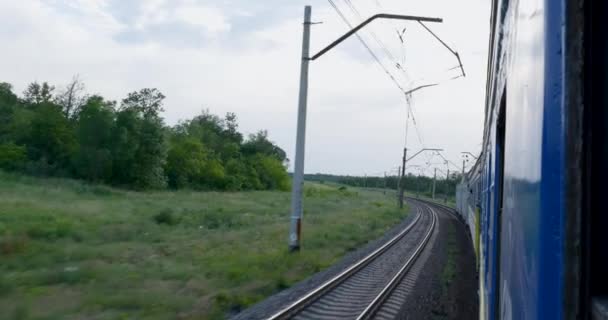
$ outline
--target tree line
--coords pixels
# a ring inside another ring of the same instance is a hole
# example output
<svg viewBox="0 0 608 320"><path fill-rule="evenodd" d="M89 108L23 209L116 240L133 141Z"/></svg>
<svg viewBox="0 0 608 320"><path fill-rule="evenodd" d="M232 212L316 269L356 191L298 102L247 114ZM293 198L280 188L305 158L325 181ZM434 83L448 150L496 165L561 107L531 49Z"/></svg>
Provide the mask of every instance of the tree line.
<svg viewBox="0 0 608 320"><path fill-rule="evenodd" d="M78 78L74 78L67 86L58 88L45 83L32 82L20 97L14 93L12 85L0 82L0 169L34 175L76 178L92 182L140 190L169 188L174 189L189 188L203 190L289 190L289 177L286 170L288 160L284 151L268 139L267 131L260 131L245 138L238 130L237 116L233 113L227 113L223 118L205 111L195 117L172 126L167 126L160 114L163 110L165 97L158 89L146 88L130 93L119 103L105 98L100 95L86 95L84 86Z"/></svg>
<svg viewBox="0 0 608 320"><path fill-rule="evenodd" d="M306 174L305 179L310 181L327 182L333 182L355 187L378 188L384 188L397 190L399 183L399 176L374 177L329 175L327 174ZM430 197L432 194L433 177L419 176L408 173L403 180L405 191ZM447 195L454 196L456 192L456 188L461 179L462 175L458 172L452 172L448 180L444 177L436 179L435 194L440 197Z"/></svg>

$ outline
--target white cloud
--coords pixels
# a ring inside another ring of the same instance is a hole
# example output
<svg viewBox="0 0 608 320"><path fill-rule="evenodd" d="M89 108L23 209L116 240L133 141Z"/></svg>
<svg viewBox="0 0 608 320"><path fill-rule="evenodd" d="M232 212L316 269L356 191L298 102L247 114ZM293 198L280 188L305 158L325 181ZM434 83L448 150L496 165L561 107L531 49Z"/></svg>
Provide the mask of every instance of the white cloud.
<svg viewBox="0 0 608 320"><path fill-rule="evenodd" d="M166 22L169 18L167 11L164 7L167 1L163 0L147 0L142 3L141 11L134 24L137 29L141 30L145 28L150 25L160 24L161 23Z"/></svg>
<svg viewBox="0 0 608 320"><path fill-rule="evenodd" d="M207 33L212 36L215 36L220 33L229 31L231 27L222 11L216 8L197 5L183 5L175 9L175 15L177 19L195 26L200 26L206 29Z"/></svg>

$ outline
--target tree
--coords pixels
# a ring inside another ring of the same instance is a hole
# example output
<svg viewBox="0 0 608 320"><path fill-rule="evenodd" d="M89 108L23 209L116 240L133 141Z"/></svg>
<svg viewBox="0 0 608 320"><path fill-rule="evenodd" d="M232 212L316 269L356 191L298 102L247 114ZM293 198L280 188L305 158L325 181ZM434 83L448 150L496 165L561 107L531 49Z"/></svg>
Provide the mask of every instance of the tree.
<svg viewBox="0 0 608 320"><path fill-rule="evenodd" d="M0 105L5 106L12 106L16 105L18 101L18 97L13 93L11 84L3 82L0 82Z"/></svg>
<svg viewBox="0 0 608 320"><path fill-rule="evenodd" d="M196 139L189 137L180 136L172 143L168 152L165 170L167 174L169 187L177 189L187 187L200 187L203 180L203 174L206 164L208 155L202 143Z"/></svg>
<svg viewBox="0 0 608 320"><path fill-rule="evenodd" d="M225 135L231 141L236 144L241 144L243 140L242 134L238 132L238 128L237 117L235 113L227 112L224 119L224 123L225 129L223 130Z"/></svg>
<svg viewBox="0 0 608 320"><path fill-rule="evenodd" d="M128 109L133 110L139 113L143 116L151 116L158 117L163 110L163 102L165 97L160 91L155 88L145 88L136 92L132 92L128 94L127 98L123 99L122 104L122 109L124 110Z"/></svg>
<svg viewBox="0 0 608 320"><path fill-rule="evenodd" d="M25 164L27 159L25 147L21 146L18 146L13 143L4 143L0 145L0 168L6 170L18 170L22 169Z"/></svg>
<svg viewBox="0 0 608 320"><path fill-rule="evenodd" d="M114 107L116 102L106 101L100 96L91 96L84 105L77 110L76 138L78 143L78 147L75 153L73 163L76 175L80 178L92 181L103 182L110 182L112 174L112 130L114 129L115 113Z"/></svg>
<svg viewBox="0 0 608 320"><path fill-rule="evenodd" d="M11 123L12 123L15 111L16 106L18 102L18 98L12 91L12 86L7 83L0 83L0 142L7 142L9 139Z"/></svg>
<svg viewBox="0 0 608 320"><path fill-rule="evenodd" d="M96 95L88 97L84 94L84 86L78 77L74 77L71 82L54 96L54 87L46 83L31 83L24 92L22 100L13 93L10 84L0 82L0 169L15 170L36 174L64 176L143 190L164 188L168 185L175 189L188 187L209 190L238 190L289 189L289 181L285 168L286 154L282 149L270 141L265 130L250 136L245 142L238 128L238 122L235 113L228 113L222 118L212 114L207 110L190 120L184 121L171 128L166 128L161 117L165 97L159 90L148 88L129 93L117 110L116 103Z"/></svg>
<svg viewBox="0 0 608 320"><path fill-rule="evenodd" d="M24 92L24 100L27 104L34 105L38 105L44 103L50 103L53 99L53 92L56 88L54 86L50 86L47 82L43 82L42 85L37 82L32 82L27 88Z"/></svg>
<svg viewBox="0 0 608 320"><path fill-rule="evenodd" d="M125 184L132 185L139 189L156 188L163 188L166 184L166 177L164 171L164 165L166 157L166 149L163 123L159 114L162 110L163 100L165 96L156 89L143 89L137 92L132 92L122 102L121 108L117 115L115 148L113 153L115 173L114 180Z"/></svg>
<svg viewBox="0 0 608 320"><path fill-rule="evenodd" d="M257 133L250 135L247 141L243 144L242 148L244 155L253 155L258 153L274 157L283 163L283 162L287 161L286 152L277 146L268 139L268 134L266 130L262 130Z"/></svg>
<svg viewBox="0 0 608 320"><path fill-rule="evenodd" d="M61 106L65 117L70 119L74 114L78 114L79 109L88 101L88 98L84 92L85 88L84 83L79 79L78 74L72 78L71 82L64 87L60 92L56 94L55 103Z"/></svg>
<svg viewBox="0 0 608 320"><path fill-rule="evenodd" d="M139 146L138 135L140 124L136 112L129 110L122 110L116 113L116 119L112 133L112 178L111 180L113 184L129 186L133 184L135 177L134 169L135 163L135 152Z"/></svg>
<svg viewBox="0 0 608 320"><path fill-rule="evenodd" d="M255 168L263 189L276 189L286 191L290 188L289 181L290 183L289 177L283 165L280 160L272 156L258 154L254 156L254 166Z"/></svg>
<svg viewBox="0 0 608 320"><path fill-rule="evenodd" d="M30 125L30 129L29 136L26 137L26 142L29 158L37 162L35 166L31 168L35 173L42 174L54 174L65 171L68 165L76 146L76 143L73 129L67 119L62 114L60 107L49 102L45 102L37 106L34 112Z"/></svg>
<svg viewBox="0 0 608 320"><path fill-rule="evenodd" d="M164 172L164 168L166 156L166 147L163 124L161 118L149 115L147 115L141 120L140 130L137 135L138 143L138 147L134 155L134 173L135 177L134 186L140 189L158 189L165 188L167 183L166 176Z"/></svg>

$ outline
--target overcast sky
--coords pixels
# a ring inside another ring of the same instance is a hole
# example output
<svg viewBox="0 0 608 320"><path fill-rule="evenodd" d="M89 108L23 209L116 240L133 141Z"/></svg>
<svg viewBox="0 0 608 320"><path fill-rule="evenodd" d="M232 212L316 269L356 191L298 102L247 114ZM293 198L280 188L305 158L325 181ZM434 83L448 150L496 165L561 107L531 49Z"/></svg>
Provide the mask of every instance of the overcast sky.
<svg viewBox="0 0 608 320"><path fill-rule="evenodd" d="M237 114L241 130L247 134L266 128L272 140L285 149L290 159L294 157L296 116L304 5L312 5L313 22L323 22L312 27L311 52L316 52L349 29L327 0L140 0L24 0L18 1L0 0L0 40L3 44L0 56L0 81L11 83L20 94L30 81L47 81L58 86L64 85L77 73L85 83L88 92L100 94L109 99L120 100L129 92L146 87L157 87L167 96L164 116L168 125L192 117L206 109L220 116L230 111ZM459 74L455 57L418 25L412 22L376 21L360 34L386 68L405 90L429 83L441 83L435 87L422 90L413 95L412 104L418 131L411 125L407 144L410 155L423 147L445 148L444 155L456 164L462 164L461 151L479 152L481 142L490 0L333 0L351 24L358 24L365 17L381 12L444 18L443 24L428 24L440 37L461 54L467 77L449 80ZM406 102L402 93L359 41L354 37L311 64L308 112L307 145L305 171L341 174L374 175L393 169L399 164L405 137ZM410 164L426 167L429 162L446 171L439 156L420 156ZM402 44L397 35L405 28ZM413 166L409 171L418 173Z"/></svg>

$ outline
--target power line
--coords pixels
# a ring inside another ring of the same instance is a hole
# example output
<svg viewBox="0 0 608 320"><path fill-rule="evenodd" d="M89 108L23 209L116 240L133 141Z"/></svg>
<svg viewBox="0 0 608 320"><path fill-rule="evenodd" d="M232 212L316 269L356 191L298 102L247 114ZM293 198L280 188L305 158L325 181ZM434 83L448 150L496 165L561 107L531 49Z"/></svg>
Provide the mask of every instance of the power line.
<svg viewBox="0 0 608 320"><path fill-rule="evenodd" d="M390 78L399 89L405 94L405 90L397 81L394 77L382 63L375 53L373 51L361 36L357 33L354 34L357 38L364 46L370 54L378 64ZM343 21L347 24L349 28L353 29L352 25L341 11L337 6L332 0L327 0L336 11Z"/></svg>
<svg viewBox="0 0 608 320"><path fill-rule="evenodd" d="M413 112L410 99L412 98L408 96L405 90L398 82L395 78L383 64L371 48L359 34L355 32L355 35L359 41L360 41L377 63L384 71L398 88L403 93L408 104L408 111L412 118L420 144L424 147L423 140L416 122L414 113ZM350 29L354 29L352 25L333 0L327 0L330 4ZM353 7L356 13L358 10Z"/></svg>
<svg viewBox="0 0 608 320"><path fill-rule="evenodd" d="M407 147L408 127L409 117L411 116L414 123L415 128L418 139L420 144L424 149L424 143L416 122L411 99L411 95L406 95L406 100L408 104L408 118L406 123L405 144ZM398 60L394 57L390 51L386 46L377 36L371 29L370 33L378 45L382 48L389 60L393 61L398 69L401 65ZM351 0L344 0L344 1L353 13L359 17L362 21L363 17L352 2ZM404 74L405 78L409 78L406 71L404 69L400 69ZM402 43L402 49L404 46L403 41ZM396 30L399 34L399 31L396 27Z"/></svg>
<svg viewBox="0 0 608 320"><path fill-rule="evenodd" d="M405 63L405 44L403 40L402 34L396 26L395 29L399 38L401 45L403 60L401 63L396 59L390 55L395 62L396 67L403 72L405 78L409 80L409 76L406 70L402 67ZM406 101L408 104L408 122L410 114L415 127L416 133L420 144L424 149L424 143L418 127L416 123L413 107L411 95L406 95ZM379 1L375 0L376 4L378 8L383 9L383 8ZM344 0L347 2L353 7L352 9L356 10L352 4L351 0ZM407 146L407 122L406 125L406 138L405 143ZM382 43L377 39L376 40L384 47ZM405 29L402 30L405 32Z"/></svg>
<svg viewBox="0 0 608 320"><path fill-rule="evenodd" d="M379 39L373 30L369 30L369 32L376 42L384 52L390 60L394 61L396 66L399 65L397 60L392 54L385 44ZM344 1L354 14L359 17L360 20L363 20L363 18L359 11L358 11L354 5L351 0L344 0Z"/></svg>
<svg viewBox="0 0 608 320"><path fill-rule="evenodd" d="M409 76L406 70L402 68L402 65L405 65L405 43L403 39L403 35L404 35L406 29L404 27L402 31L398 30L400 29L394 24L397 22L393 22L393 26L394 26L398 37L401 44L401 51L402 57L401 64L398 65L398 69L399 69L403 72L405 77L409 79ZM384 10L384 9L381 3L377 0L375 2L378 8L382 10Z"/></svg>
<svg viewBox="0 0 608 320"><path fill-rule="evenodd" d="M450 160L449 160L443 156L444 155L439 152L436 153L445 161L449 163L455 168L458 170L462 169L461 168L453 162Z"/></svg>

